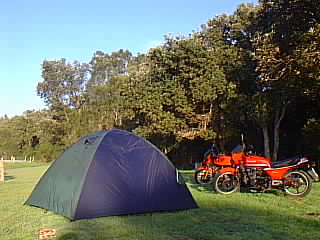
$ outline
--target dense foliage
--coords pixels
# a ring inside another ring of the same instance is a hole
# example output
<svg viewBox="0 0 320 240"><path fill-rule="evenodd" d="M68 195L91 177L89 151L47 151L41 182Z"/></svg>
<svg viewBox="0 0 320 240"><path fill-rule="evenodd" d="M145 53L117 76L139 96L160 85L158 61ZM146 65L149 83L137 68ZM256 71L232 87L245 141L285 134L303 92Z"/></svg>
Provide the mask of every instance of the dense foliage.
<svg viewBox="0 0 320 240"><path fill-rule="evenodd" d="M148 53L135 56L127 50L120 50L110 54L99 51L95 52L90 63L69 62L65 59L51 61L45 60L42 64L42 80L37 87L38 94L49 107L41 112L27 111L22 115L11 118L4 117L0 118L0 135L4 136L0 144L0 152L6 155L34 156L38 159L49 161L53 159L65 148L81 136L100 129L120 128L132 131L147 138L159 147L179 166L190 166L202 153L211 142L215 141L223 152L230 150L230 146L239 140L240 133L245 133L248 142L254 143L258 152L274 160L296 154L306 154L315 160L320 159L320 118L319 114L320 72L320 5L315 0L261 0L258 5L241 4L233 14L216 16L201 26L201 31L194 31L188 36L166 36L161 46L150 49Z"/></svg>

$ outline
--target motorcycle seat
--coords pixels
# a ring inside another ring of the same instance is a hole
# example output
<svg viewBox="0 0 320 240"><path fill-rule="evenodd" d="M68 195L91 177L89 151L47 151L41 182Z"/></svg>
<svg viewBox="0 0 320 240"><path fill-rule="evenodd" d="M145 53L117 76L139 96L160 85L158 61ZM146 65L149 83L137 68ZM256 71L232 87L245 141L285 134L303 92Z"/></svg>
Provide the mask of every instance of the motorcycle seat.
<svg viewBox="0 0 320 240"><path fill-rule="evenodd" d="M271 162L272 168L278 168L290 166L294 165L298 163L300 159L301 158L297 156L295 157L289 158L284 160L273 162Z"/></svg>

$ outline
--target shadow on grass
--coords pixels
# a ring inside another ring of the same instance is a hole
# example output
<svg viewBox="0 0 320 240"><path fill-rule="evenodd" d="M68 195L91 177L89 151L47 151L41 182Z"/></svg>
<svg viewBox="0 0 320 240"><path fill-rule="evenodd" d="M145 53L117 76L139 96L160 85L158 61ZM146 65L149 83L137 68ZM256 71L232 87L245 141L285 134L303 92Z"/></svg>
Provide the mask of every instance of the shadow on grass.
<svg viewBox="0 0 320 240"><path fill-rule="evenodd" d="M5 176L5 181L12 180L16 178L17 177L11 176Z"/></svg>
<svg viewBox="0 0 320 240"><path fill-rule="evenodd" d="M200 192L213 192L212 184L197 184L195 181L194 171L183 171L182 174L184 180L188 185L190 187Z"/></svg>
<svg viewBox="0 0 320 240"><path fill-rule="evenodd" d="M70 232L65 234L64 234L59 237L58 240L78 240L79 238L79 234L77 233Z"/></svg>
<svg viewBox="0 0 320 240"><path fill-rule="evenodd" d="M213 189L213 188L212 184L197 184L194 179L194 171L189 171L191 172L183 172L182 174L184 179L187 184L188 182L188 186L200 192L211 192L214 194L216 194ZM246 194L262 194L260 193L267 194L272 194L277 196L281 196L285 195L282 191L275 189L270 190L263 192L257 192L253 191L246 187L241 187L240 190L241 193Z"/></svg>
<svg viewBox="0 0 320 240"><path fill-rule="evenodd" d="M57 240L102 240L106 239L129 240L160 240L164 239L175 240L209 240L213 239L217 240L234 239L241 240L254 239L267 240L265 239L294 240L302 239L307 240L313 240L318 233L320 226L320 222L313 219L315 218L300 216L293 216L280 213L276 211L252 207L242 207L236 206L227 201L218 201L216 206L184 211L135 215L112 217L103 217L95 219L72 222L65 227L64 234L58 236Z"/></svg>
<svg viewBox="0 0 320 240"><path fill-rule="evenodd" d="M243 194L259 195L264 194L278 196L287 196L284 192L279 189L274 189L268 190L264 192L262 192L251 190L247 187L241 187L240 189L240 193Z"/></svg>
<svg viewBox="0 0 320 240"><path fill-rule="evenodd" d="M188 184L188 186L200 192L205 192L210 193L210 192L214 194L215 194L214 190L213 189L212 184Z"/></svg>
<svg viewBox="0 0 320 240"><path fill-rule="evenodd" d="M59 230L57 236L57 240L80 240L84 239L88 240L92 239L98 239L98 238L97 234L101 233L105 233L105 228L104 230L102 223L101 225L96 223L96 220L79 220L81 221L67 223L63 228ZM59 235L59 232L63 232L61 233Z"/></svg>

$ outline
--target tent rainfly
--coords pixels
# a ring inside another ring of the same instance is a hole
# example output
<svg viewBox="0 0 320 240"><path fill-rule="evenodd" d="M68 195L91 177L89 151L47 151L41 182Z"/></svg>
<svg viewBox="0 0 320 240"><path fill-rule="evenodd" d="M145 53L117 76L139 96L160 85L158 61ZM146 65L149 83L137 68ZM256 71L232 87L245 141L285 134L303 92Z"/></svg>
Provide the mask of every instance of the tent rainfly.
<svg viewBox="0 0 320 240"><path fill-rule="evenodd" d="M163 153L152 144L143 138L123 130L115 129L107 131L100 131L82 138L61 154L59 158L54 161L35 187L25 204L42 208L49 210L73 220L94 218L104 216L125 215L161 211L169 211L189 209L198 207L182 178L174 166Z"/></svg>

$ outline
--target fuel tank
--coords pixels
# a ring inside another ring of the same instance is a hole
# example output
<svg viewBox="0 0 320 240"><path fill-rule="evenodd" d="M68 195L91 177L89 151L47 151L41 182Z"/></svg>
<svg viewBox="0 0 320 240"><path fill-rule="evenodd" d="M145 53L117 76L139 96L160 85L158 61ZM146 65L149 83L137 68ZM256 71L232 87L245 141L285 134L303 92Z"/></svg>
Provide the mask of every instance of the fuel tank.
<svg viewBox="0 0 320 240"><path fill-rule="evenodd" d="M214 163L215 165L220 166L230 166L232 165L231 160L232 159L231 156L225 155L220 155L216 157L215 156Z"/></svg>
<svg viewBox="0 0 320 240"><path fill-rule="evenodd" d="M263 168L267 167L270 168L271 166L270 160L267 158L261 156L251 155L250 156L246 156L244 163L244 166L250 168L254 168L258 167L259 168Z"/></svg>

